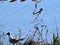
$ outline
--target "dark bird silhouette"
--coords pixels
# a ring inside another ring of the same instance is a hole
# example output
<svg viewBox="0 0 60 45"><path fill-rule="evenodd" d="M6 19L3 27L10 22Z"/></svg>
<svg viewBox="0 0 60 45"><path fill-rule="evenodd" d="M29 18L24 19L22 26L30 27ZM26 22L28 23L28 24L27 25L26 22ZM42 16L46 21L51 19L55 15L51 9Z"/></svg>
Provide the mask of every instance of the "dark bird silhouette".
<svg viewBox="0 0 60 45"><path fill-rule="evenodd" d="M5 34L9 36L9 42L13 44L13 45L18 42L24 40L24 38L22 39L13 39L10 35L10 32L7 32L9 33Z"/></svg>

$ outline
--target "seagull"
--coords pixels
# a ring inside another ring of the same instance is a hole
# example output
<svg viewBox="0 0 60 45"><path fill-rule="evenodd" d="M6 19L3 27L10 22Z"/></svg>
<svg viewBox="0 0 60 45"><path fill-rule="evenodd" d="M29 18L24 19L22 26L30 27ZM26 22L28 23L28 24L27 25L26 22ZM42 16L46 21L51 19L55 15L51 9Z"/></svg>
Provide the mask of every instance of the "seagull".
<svg viewBox="0 0 60 45"><path fill-rule="evenodd" d="M9 32L5 35L8 35L9 38L9 42L13 45L19 42L20 41L24 40L24 38L22 39L14 39L11 35L10 37L10 32Z"/></svg>

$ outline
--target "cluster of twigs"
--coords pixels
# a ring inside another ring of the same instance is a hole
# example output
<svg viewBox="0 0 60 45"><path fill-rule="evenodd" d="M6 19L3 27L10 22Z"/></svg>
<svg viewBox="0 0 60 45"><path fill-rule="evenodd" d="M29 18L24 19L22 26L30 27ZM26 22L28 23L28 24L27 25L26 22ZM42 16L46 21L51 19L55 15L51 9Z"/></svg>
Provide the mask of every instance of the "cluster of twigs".
<svg viewBox="0 0 60 45"><path fill-rule="evenodd" d="M48 39L47 36L49 36L49 30L48 30L48 27L46 25L42 25L41 26L37 24L35 24L33 28L34 28L34 31L32 32L32 30L29 30L28 34L26 35L26 37L25 37L25 42L23 43L23 45L38 45L39 44L39 45L60 45L60 43L59 43L59 34L57 29L57 25L56 26L57 35L55 33L52 34L53 36L52 40L54 41L52 43L48 43L48 40L47 39ZM0 31L2 33L0 34L0 45L4 45L5 43L4 43L4 39L5 39L5 32ZM19 33L16 36L17 38L21 38L21 30L19 29ZM44 32L45 33L46 40L43 38L43 31L46 31ZM34 39L36 36L39 36L37 38L38 41L34 40ZM21 42L19 42L16 45L22 45ZM31 31L32 33L30 33ZM29 33L31 34L29 35ZM45 33L46 32L46 33Z"/></svg>
<svg viewBox="0 0 60 45"><path fill-rule="evenodd" d="M39 25L41 21L42 23L43 19L39 19L39 20L37 20L39 16L42 12L43 11L43 8L40 8L40 10L36 11L38 3L41 2L41 0L31 0L37 3L35 3L34 11L33 11L33 15L36 16L31 23L34 23L36 21L36 24L35 23L33 28L34 28L34 31L32 32L32 30L29 30L28 34L25 37L24 39L26 39L25 42L23 43L23 45L60 45L59 43L59 35L58 35L58 29L55 21L55 25L56 25L57 36L54 33L52 34L53 35L53 38L52 38L53 42L52 43L48 43L47 37L49 36L50 38L49 31L47 26L43 24L43 25ZM4 42L3 42L5 38L5 32L3 32L0 34L0 45L4 45ZM21 30L19 29L19 33L15 35L15 38L21 38L21 35L23 35L21 34ZM43 32L45 33L45 38L46 40L44 40L44 38L43 38ZM19 42L16 45L22 45L21 42ZM38 41L34 40L37 35L37 39ZM11 0L10 2L13 2L17 0ZM21 2L25 1L25 0L21 0ZM29 33L32 32L29 36ZM38 21L39 21L39 22ZM44 31L45 31L45 32Z"/></svg>

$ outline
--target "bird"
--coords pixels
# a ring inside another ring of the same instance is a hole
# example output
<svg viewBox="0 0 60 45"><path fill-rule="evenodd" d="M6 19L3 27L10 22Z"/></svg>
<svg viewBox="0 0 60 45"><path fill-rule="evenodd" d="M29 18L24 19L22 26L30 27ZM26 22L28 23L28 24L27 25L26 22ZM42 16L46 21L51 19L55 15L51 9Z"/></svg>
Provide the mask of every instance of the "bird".
<svg viewBox="0 0 60 45"><path fill-rule="evenodd" d="M6 35L8 35L9 39L9 42L13 45L19 42L20 41L24 40L24 38L22 39L15 39L10 36L10 32L7 32Z"/></svg>

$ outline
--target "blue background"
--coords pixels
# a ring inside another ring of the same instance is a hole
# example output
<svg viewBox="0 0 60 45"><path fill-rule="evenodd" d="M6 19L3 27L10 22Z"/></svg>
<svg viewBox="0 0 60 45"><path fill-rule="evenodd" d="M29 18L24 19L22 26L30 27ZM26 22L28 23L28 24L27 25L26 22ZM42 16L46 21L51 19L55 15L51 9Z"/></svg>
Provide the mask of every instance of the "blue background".
<svg viewBox="0 0 60 45"><path fill-rule="evenodd" d="M4 32L11 32L11 34L13 34L13 35L15 34L18 33L18 29L21 29L22 32L22 36L25 36L30 29L33 29L33 25L29 23L36 17L32 13L34 9L35 2L32 2L31 0L26 0L25 2L19 2L19 0L16 1L16 2L10 3L9 0L8 1L2 2L0 1L0 25L3 25L0 27L0 30L4 31ZM55 30L55 19L56 19L57 25L59 31L60 30L60 0L43 0L40 3L38 3L38 7L37 10L40 9L40 7L43 7L43 12L40 14L39 18L43 19L44 21L42 22L43 23L48 26L48 29L49 29L49 33L52 39L52 34L51 31L55 32L56 33L56 31L54 31ZM4 28L2 29L2 28ZM60 32L60 31L59 32Z"/></svg>

